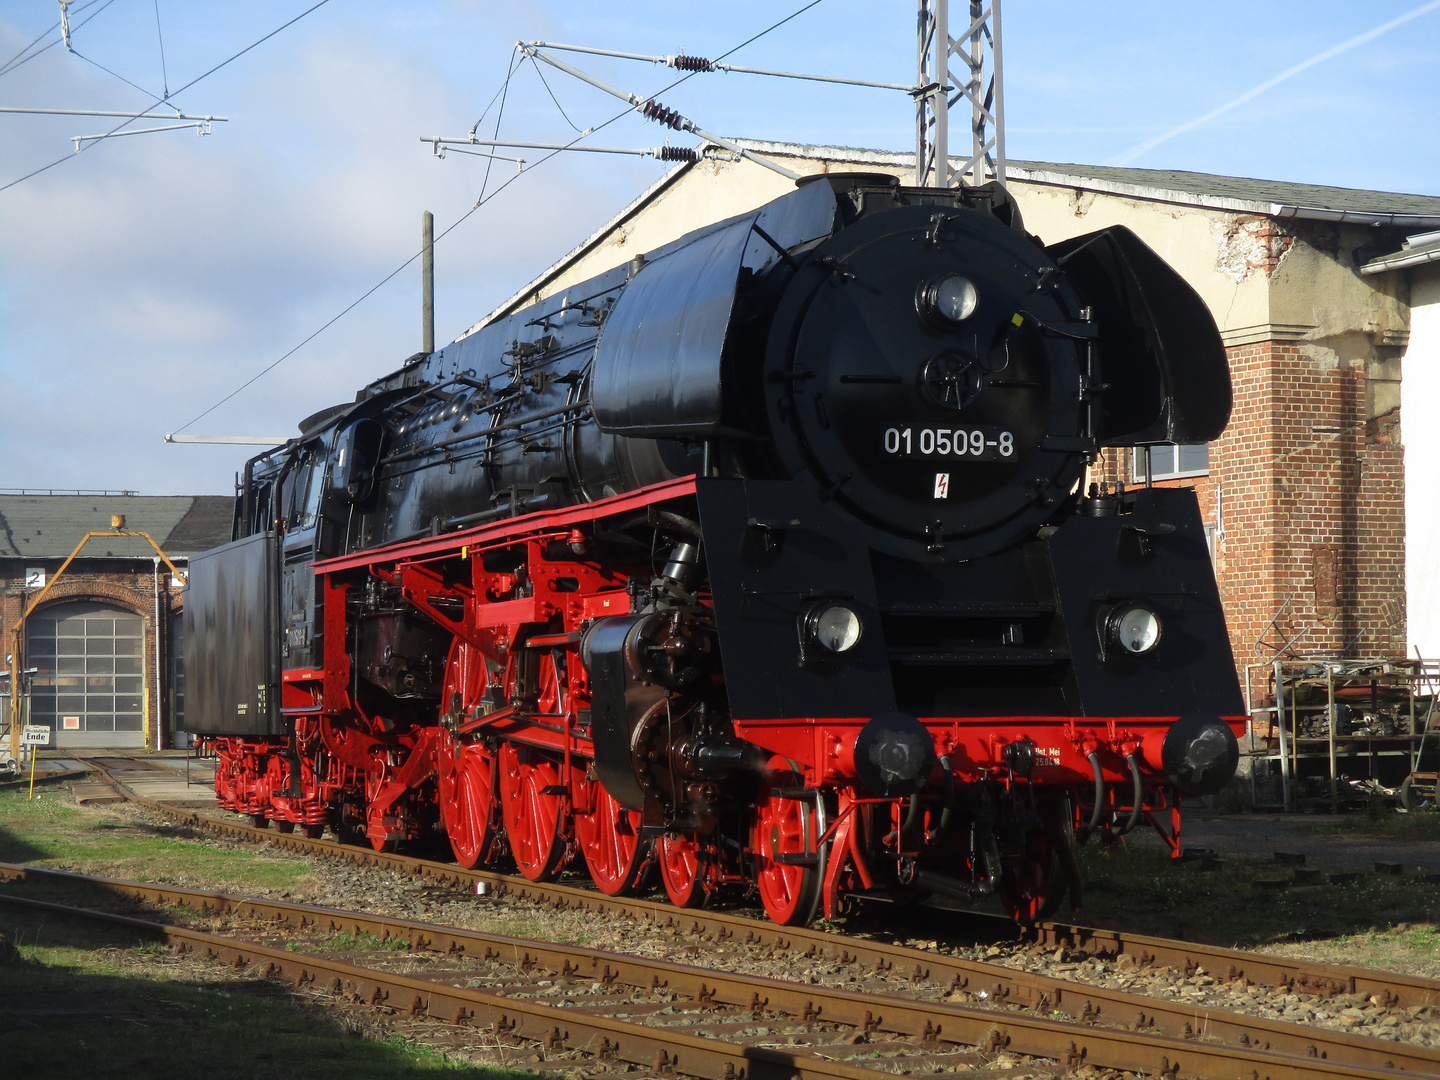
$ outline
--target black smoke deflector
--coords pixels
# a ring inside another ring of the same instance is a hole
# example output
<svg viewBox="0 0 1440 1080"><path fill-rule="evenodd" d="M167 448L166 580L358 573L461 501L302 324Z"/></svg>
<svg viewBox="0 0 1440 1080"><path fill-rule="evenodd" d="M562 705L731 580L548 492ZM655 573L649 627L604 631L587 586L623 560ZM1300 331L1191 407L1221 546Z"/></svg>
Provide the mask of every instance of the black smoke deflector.
<svg viewBox="0 0 1440 1080"><path fill-rule="evenodd" d="M1045 248L1082 298L1093 310L1100 332L1100 367L1106 388L1102 400L1101 445L1112 446L1208 442L1217 438L1227 425L1233 402L1228 364L1220 335L1209 309L1194 288L1128 228L1115 226L1058 243Z"/></svg>
<svg viewBox="0 0 1440 1080"><path fill-rule="evenodd" d="M829 184L809 184L763 207L683 238L646 256L604 323L594 362L593 410L600 431L633 437L696 436L712 433L721 422L721 363L742 265L758 273L785 256L777 252L830 234L835 221L835 195Z"/></svg>

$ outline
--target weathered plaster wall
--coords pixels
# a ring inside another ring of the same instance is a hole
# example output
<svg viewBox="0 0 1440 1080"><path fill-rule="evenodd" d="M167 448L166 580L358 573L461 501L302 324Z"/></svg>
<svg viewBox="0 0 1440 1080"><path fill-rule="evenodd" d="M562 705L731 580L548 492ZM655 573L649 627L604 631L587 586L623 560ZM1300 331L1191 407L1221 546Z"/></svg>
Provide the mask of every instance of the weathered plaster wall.
<svg viewBox="0 0 1440 1080"><path fill-rule="evenodd" d="M1404 449L1407 486L1405 502L1407 607L1409 618L1408 643L1412 657L1417 650L1424 659L1440 659L1440 265L1433 264L1411 271L1411 321L1409 345L1404 357L1406 406L1412 421L1407 432Z"/></svg>

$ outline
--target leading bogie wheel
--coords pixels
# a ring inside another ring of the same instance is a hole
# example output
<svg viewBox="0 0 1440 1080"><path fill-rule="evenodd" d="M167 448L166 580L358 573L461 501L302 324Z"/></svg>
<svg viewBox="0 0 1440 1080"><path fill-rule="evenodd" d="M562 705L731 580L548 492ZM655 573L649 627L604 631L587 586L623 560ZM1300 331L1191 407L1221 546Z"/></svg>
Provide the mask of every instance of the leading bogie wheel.
<svg viewBox="0 0 1440 1080"><path fill-rule="evenodd" d="M1035 830L1027 833L1024 853L1014 856L1002 856L1002 867L997 890L1000 899L1016 922L1022 925L1030 925L1053 914L1064 897L1067 885L1061 854L1044 831Z"/></svg>
<svg viewBox="0 0 1440 1080"><path fill-rule="evenodd" d="M701 906L706 898L704 883L706 867L701 857L701 847L694 836L667 832L656 843L656 856L661 882L669 899L678 907L687 908Z"/></svg>
<svg viewBox="0 0 1440 1080"><path fill-rule="evenodd" d="M791 797L789 791L800 792L804 785L797 763L777 756L771 762L757 797L752 849L756 862L756 883L764 909L772 921L782 925L806 925L814 918L818 910L824 876L824 851L818 847L818 816L814 800L818 795Z"/></svg>
<svg viewBox="0 0 1440 1080"><path fill-rule="evenodd" d="M529 880L540 882L552 880L559 869L566 850L562 829L566 801L556 765L537 750L505 742L499 752L499 782L502 814L511 852L521 873Z"/></svg>

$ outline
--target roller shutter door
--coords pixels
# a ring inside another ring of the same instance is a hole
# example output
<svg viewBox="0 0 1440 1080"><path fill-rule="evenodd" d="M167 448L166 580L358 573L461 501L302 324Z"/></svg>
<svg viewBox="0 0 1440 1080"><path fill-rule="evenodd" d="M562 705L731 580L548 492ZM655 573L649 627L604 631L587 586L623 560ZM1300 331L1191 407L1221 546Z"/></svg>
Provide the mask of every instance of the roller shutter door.
<svg viewBox="0 0 1440 1080"><path fill-rule="evenodd" d="M26 666L37 669L32 684L30 723L50 726L56 733L54 746L143 746L144 711L144 625L142 617L98 602L73 602L43 609L26 621Z"/></svg>

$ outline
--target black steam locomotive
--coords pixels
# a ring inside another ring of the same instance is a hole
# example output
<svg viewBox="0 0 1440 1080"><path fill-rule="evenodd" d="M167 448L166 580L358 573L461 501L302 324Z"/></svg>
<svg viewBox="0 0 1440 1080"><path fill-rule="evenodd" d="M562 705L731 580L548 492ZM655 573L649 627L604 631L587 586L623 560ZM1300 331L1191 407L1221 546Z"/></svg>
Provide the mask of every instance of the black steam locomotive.
<svg viewBox="0 0 1440 1080"><path fill-rule="evenodd" d="M1071 843L1151 822L1179 853L1180 798L1218 791L1234 774L1241 698L1197 504L1191 491L1085 486L1102 447L1213 440L1227 423L1232 395L1217 328L1196 293L1129 231L1116 227L1045 248L1027 234L1004 188L913 189L885 175L817 176L761 209L710 226L504 317L364 388L353 401L308 418L298 438L247 463L238 491L234 542L194 560L186 609L188 720L217 750L220 803L257 820L386 847L443 831L463 865L512 863L537 880L581 859L600 889L618 895L657 877L677 905L732 891L753 894L780 923L838 914L856 896L971 898L996 892L1018 919L1035 919L1081 891Z"/></svg>

